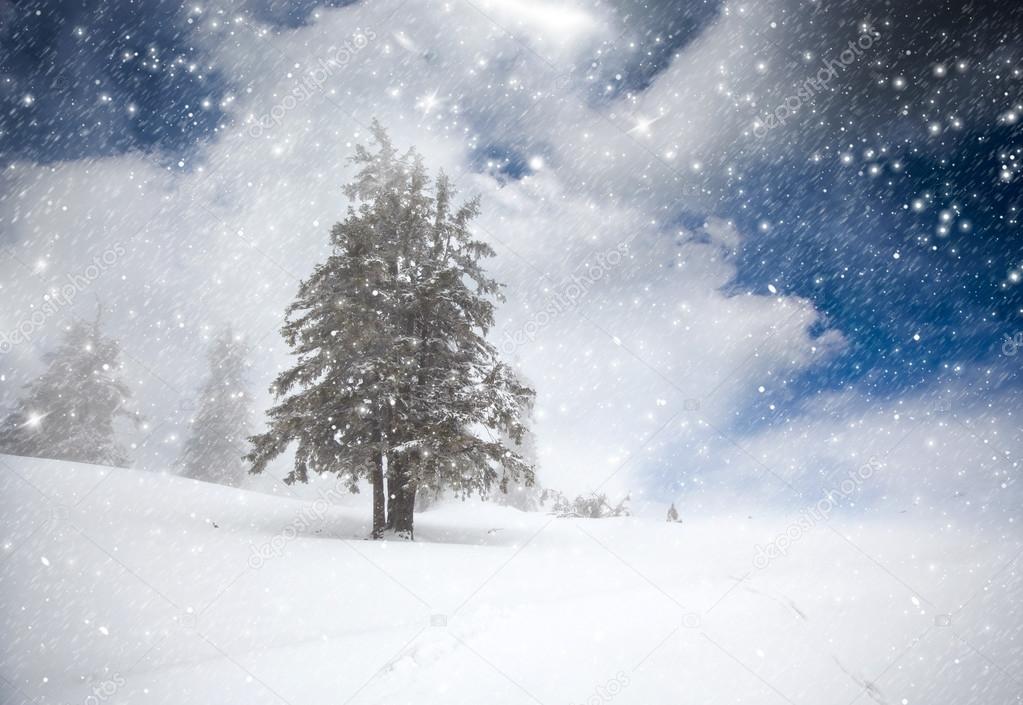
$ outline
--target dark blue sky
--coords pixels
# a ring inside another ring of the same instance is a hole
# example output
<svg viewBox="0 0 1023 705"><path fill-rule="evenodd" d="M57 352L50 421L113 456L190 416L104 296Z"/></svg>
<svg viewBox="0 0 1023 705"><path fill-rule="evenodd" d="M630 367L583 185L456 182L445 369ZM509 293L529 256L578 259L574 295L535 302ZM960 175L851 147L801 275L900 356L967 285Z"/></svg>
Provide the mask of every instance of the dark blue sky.
<svg viewBox="0 0 1023 705"><path fill-rule="evenodd" d="M735 219L741 231L752 234L741 253L735 289L763 292L769 284L809 298L848 339L850 350L824 369L790 381L791 397L777 411L807 395L854 384L881 398L934 382L953 363L965 361L998 369L999 384L1018 384L1017 361L1001 355L1001 341L1023 329L1023 285L1012 281L1023 265L1018 213L1023 206L1023 122L999 119L997 105L1023 100L1020 43L1023 32L1023 5L1013 3L868 2L903 29L899 43L874 64L815 100L820 122L791 131L791 148L780 153L746 153L741 178L718 192L716 212ZM187 4L152 0L139 3L76 2L72 3L19 2L0 4L0 160L25 159L43 162L114 154L137 148L182 152L215 137L224 118L217 103L240 86L214 69L189 41ZM622 2L611 4L634 40L650 48L631 57L614 89L590 96L594 106L643 90L722 10L721 3ZM798 71L801 50L834 46L833 31L872 13L865 3L832 3L798 15L800 47L783 47ZM302 24L316 5L303 2L248 2L240 10L282 28ZM496 140L477 149L477 164L495 160L504 178L516 179L529 171L527 156ZM879 78L895 73L916 77L895 100ZM933 134L920 138L920 121L940 124ZM999 179L1003 162L1016 176Z"/></svg>

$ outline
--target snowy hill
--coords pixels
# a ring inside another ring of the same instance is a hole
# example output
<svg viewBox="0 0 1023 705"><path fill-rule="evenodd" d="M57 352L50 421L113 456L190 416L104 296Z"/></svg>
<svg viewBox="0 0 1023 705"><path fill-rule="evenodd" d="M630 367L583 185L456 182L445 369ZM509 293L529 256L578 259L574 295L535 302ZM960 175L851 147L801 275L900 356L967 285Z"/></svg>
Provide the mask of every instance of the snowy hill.
<svg viewBox="0 0 1023 705"><path fill-rule="evenodd" d="M972 533L906 517L900 525L832 522L792 533L791 517L689 519L684 525L643 519L563 520L475 503L442 506L417 517L417 542L366 542L368 507L364 496L334 504L277 497L146 472L0 456L3 528L0 703L286 703L292 705L359 703L709 703L1002 703L1019 701L1023 601L1018 532ZM786 554L764 562L754 548L789 530L795 537Z"/></svg>

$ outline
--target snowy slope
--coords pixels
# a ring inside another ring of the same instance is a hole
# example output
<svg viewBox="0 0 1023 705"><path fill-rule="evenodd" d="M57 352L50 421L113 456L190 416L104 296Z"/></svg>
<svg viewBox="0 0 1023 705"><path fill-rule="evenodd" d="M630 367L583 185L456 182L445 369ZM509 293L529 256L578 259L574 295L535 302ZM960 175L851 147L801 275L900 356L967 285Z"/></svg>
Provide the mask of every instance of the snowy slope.
<svg viewBox="0 0 1023 705"><path fill-rule="evenodd" d="M0 572L0 703L285 703L296 705L359 703L720 703L993 703L1019 702L1023 610L1019 531L951 532L949 520L820 525L798 537L787 554L764 567L756 565L754 547L785 531L791 518L708 517L671 525L647 519L563 520L488 505L452 504L419 515L416 543L361 541L367 532L365 496L338 506L242 491L152 473L0 456L3 544Z"/></svg>

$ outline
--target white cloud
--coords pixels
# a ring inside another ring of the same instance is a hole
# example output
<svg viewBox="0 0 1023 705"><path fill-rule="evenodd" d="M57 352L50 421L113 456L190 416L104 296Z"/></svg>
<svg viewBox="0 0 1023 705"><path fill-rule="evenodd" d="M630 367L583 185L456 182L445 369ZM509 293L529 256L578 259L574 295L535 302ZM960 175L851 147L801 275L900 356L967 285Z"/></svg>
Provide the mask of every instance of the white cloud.
<svg viewBox="0 0 1023 705"><path fill-rule="evenodd" d="M577 47L579 41L607 33L607 25L602 22L607 18L595 16L594 9L574 3L539 0L474 0L473 5L492 18L503 27L512 31L520 31L524 39L536 43L538 51L544 51L551 43L563 53Z"/></svg>

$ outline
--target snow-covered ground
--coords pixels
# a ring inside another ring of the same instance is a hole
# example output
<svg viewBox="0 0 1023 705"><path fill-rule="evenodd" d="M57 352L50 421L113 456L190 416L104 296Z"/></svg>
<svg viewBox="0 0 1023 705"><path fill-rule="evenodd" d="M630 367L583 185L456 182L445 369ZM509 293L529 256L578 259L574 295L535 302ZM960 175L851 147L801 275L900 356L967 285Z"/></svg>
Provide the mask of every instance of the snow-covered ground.
<svg viewBox="0 0 1023 705"><path fill-rule="evenodd" d="M799 533L786 554L764 564L753 548L790 529L792 517L697 517L676 525L647 519L565 520L479 503L451 504L418 515L416 542L366 542L368 502L365 494L333 505L232 489L154 473L0 456L3 546L0 570L0 702L342 705L346 703L622 703L792 703L811 705L858 702L992 704L1021 701L1023 590L1018 557L1023 541L1018 530L964 531L946 517L828 522Z"/></svg>

